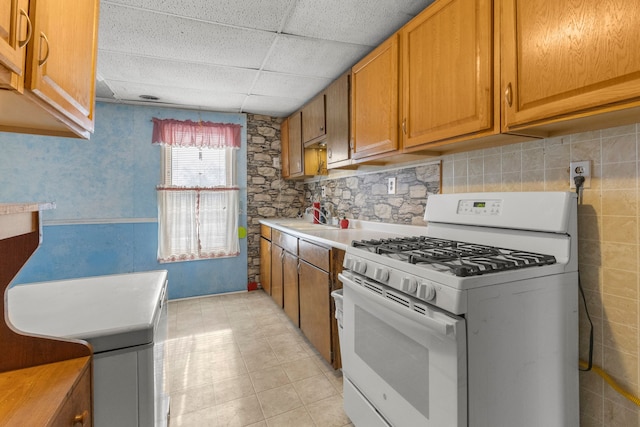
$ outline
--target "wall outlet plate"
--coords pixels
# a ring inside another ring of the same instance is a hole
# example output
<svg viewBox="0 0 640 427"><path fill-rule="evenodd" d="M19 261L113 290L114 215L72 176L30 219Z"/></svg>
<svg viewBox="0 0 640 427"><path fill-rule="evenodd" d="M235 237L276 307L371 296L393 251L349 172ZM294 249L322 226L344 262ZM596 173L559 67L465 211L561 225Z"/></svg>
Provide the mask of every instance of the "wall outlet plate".
<svg viewBox="0 0 640 427"><path fill-rule="evenodd" d="M570 188L575 190L575 184L574 177L581 175L586 178L582 188L591 188L591 161L577 161L575 162L570 162Z"/></svg>
<svg viewBox="0 0 640 427"><path fill-rule="evenodd" d="M396 177L390 177L392 178L388 178L388 194L396 194Z"/></svg>

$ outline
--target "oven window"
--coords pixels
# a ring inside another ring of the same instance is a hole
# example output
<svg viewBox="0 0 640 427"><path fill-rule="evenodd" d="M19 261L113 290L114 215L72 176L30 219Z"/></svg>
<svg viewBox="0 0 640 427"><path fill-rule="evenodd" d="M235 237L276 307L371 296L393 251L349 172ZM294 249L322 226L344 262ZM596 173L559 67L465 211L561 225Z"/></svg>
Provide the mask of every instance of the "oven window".
<svg viewBox="0 0 640 427"><path fill-rule="evenodd" d="M354 350L357 355L390 386L426 418L429 419L429 350L403 333L356 305L355 310Z"/></svg>

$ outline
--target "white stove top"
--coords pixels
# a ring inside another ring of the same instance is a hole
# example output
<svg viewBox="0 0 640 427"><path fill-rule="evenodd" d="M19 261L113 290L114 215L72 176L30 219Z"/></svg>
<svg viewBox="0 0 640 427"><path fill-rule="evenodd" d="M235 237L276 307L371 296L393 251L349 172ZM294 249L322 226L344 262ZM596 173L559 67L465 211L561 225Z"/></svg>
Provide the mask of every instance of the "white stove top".
<svg viewBox="0 0 640 427"><path fill-rule="evenodd" d="M425 219L429 223L423 236L375 241L356 241L346 252L344 267L364 279L383 284L457 314L464 313L465 298L463 292L472 288L564 273L577 270L577 238L576 195L571 193L485 193L438 195L428 197Z"/></svg>

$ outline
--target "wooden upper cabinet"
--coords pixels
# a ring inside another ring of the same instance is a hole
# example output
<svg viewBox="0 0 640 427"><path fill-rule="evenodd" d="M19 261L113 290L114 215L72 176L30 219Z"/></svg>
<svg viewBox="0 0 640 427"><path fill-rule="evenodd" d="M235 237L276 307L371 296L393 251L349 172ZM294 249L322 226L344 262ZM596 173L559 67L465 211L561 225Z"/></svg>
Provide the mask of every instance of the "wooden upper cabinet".
<svg viewBox="0 0 640 427"><path fill-rule="evenodd" d="M99 0L88 0L79 2L72 0L0 0L0 87L10 90L0 91L0 131L87 138L94 129L95 73L97 54L98 12ZM22 68L9 65L26 52L22 48L10 59L11 50L24 44L27 39L26 54L21 63ZM24 12L28 9L28 20Z"/></svg>
<svg viewBox="0 0 640 427"><path fill-rule="evenodd" d="M598 0L566 1L540 0L504 0L502 14L502 89L505 112L502 129L506 131L525 129L549 131L574 131L567 119L586 117L587 122L599 121L593 114L605 112L619 112L628 106L640 106L640 9L637 1ZM613 124L612 115L604 115L609 123ZM631 122L637 121L637 113Z"/></svg>
<svg viewBox="0 0 640 427"><path fill-rule="evenodd" d="M327 168L340 167L345 164L350 164L349 131L349 96L350 72L347 72L334 81L325 91L326 113L326 123L327 127L326 138L326 144Z"/></svg>
<svg viewBox="0 0 640 427"><path fill-rule="evenodd" d="M326 134L325 109L325 98L323 93L314 98L302 108L302 139L303 143L312 143L321 139Z"/></svg>
<svg viewBox="0 0 640 427"><path fill-rule="evenodd" d="M28 55L31 71L27 76L25 86L43 101L59 106L68 118L91 133L94 127L95 72L97 53L98 0L89 0L80 2L69 0L35 1L31 8L34 19L34 48L28 51Z"/></svg>
<svg viewBox="0 0 640 427"><path fill-rule="evenodd" d="M32 34L32 25L28 14L29 8L29 0L0 0L0 88L11 89L22 91L26 53L26 46Z"/></svg>
<svg viewBox="0 0 640 427"><path fill-rule="evenodd" d="M288 118L288 128L289 142L288 146L289 172L289 177L297 177L303 175L304 171L302 133L302 129L301 112L297 112Z"/></svg>
<svg viewBox="0 0 640 427"><path fill-rule="evenodd" d="M289 156L289 121L286 117L282 122L280 127L281 133L281 168L282 178L286 179L290 177Z"/></svg>
<svg viewBox="0 0 640 427"><path fill-rule="evenodd" d="M398 150L398 85L399 77L398 72L399 34L394 34L356 64L352 68L351 99L351 123L352 157L358 161L369 157L392 152Z"/></svg>
<svg viewBox="0 0 640 427"><path fill-rule="evenodd" d="M498 126L494 130L493 37L493 9L491 0L438 0L401 29L402 57L402 107L401 124L404 149L425 145L486 131L498 133Z"/></svg>

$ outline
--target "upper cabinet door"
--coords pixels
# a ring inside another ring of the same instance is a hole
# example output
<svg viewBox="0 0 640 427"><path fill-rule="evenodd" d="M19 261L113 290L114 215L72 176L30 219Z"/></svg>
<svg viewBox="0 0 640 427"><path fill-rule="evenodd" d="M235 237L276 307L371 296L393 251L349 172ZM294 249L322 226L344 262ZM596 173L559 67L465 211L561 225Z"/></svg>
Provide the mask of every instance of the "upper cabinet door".
<svg viewBox="0 0 640 427"><path fill-rule="evenodd" d="M506 131L516 130L538 122L560 121L577 114L585 115L624 108L627 101L640 101L640 8L637 1L603 0L560 1L553 0L503 0L502 21L502 90L504 97L505 114L502 129Z"/></svg>
<svg viewBox="0 0 640 427"><path fill-rule="evenodd" d="M359 160L364 158L398 150L398 61L399 35L396 33L380 45L355 65L352 68L351 106L352 110L351 121L352 157Z"/></svg>
<svg viewBox="0 0 640 427"><path fill-rule="evenodd" d="M326 134L325 111L325 103L324 94L320 94L314 98L302 108L302 141L305 143L319 139Z"/></svg>
<svg viewBox="0 0 640 427"><path fill-rule="evenodd" d="M302 136L302 127L301 112L299 111L288 118L288 133L289 137L288 154L288 160L289 177L298 177L304 174L304 164Z"/></svg>
<svg viewBox="0 0 640 427"><path fill-rule="evenodd" d="M27 75L25 88L31 90L33 94L62 112L72 121L91 132L94 128L95 72L97 50L98 0L50 0L33 2L30 14L34 22L33 47L28 50L28 61L32 70Z"/></svg>
<svg viewBox="0 0 640 427"><path fill-rule="evenodd" d="M402 121L403 147L407 148L477 133L493 128L494 121L493 46L493 9L491 0L438 0L401 29L403 84Z"/></svg>
<svg viewBox="0 0 640 427"><path fill-rule="evenodd" d="M345 73L331 84L326 90L326 115L327 133L326 137L327 163L329 168L342 162L349 161L350 157L349 140L349 81L350 73Z"/></svg>
<svg viewBox="0 0 640 427"><path fill-rule="evenodd" d="M24 78L24 70L26 46L32 34L32 28L30 19L28 14L29 8L29 0L0 0L0 88L14 89L21 91Z"/></svg>

